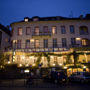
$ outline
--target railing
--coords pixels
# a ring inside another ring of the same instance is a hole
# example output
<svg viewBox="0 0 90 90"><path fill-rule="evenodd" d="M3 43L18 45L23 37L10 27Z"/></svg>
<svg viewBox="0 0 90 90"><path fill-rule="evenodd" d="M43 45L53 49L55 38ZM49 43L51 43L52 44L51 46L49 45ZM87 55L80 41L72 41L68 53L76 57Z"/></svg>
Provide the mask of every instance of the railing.
<svg viewBox="0 0 90 90"><path fill-rule="evenodd" d="M29 49L23 48L19 49L15 49L15 51L19 51L28 52L57 52L64 51L68 51L68 49L66 48L36 48L38 49L34 48L35 49L31 48Z"/></svg>
<svg viewBox="0 0 90 90"><path fill-rule="evenodd" d="M74 48L85 47L90 47L90 45L83 45L79 44L75 44L73 45L69 45L69 48Z"/></svg>
<svg viewBox="0 0 90 90"><path fill-rule="evenodd" d="M35 33L35 32L31 35L34 36L51 36L51 32L43 32Z"/></svg>
<svg viewBox="0 0 90 90"><path fill-rule="evenodd" d="M14 46L4 51L10 51L11 50L18 51L31 52L55 52L66 51L70 49L71 48L82 48L80 47L85 48L86 48L90 47L90 45L82 46L84 45L76 44L72 45L62 46L62 44L60 43L55 44L55 45L52 43L48 43L47 47L46 45L45 47L43 43L39 43L38 47L37 48L34 44L30 44L26 45L25 43L21 43L21 45L17 44L13 45Z"/></svg>

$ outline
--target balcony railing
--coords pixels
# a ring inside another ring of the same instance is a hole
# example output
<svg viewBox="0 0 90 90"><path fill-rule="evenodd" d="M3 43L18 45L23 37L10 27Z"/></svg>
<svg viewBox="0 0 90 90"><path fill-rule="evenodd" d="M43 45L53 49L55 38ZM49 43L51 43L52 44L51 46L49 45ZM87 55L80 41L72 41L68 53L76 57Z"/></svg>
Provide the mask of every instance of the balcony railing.
<svg viewBox="0 0 90 90"><path fill-rule="evenodd" d="M19 51L28 52L57 52L64 51L68 51L68 49L66 48L18 48L20 49L16 48L15 51Z"/></svg>
<svg viewBox="0 0 90 90"><path fill-rule="evenodd" d="M51 32L43 32L35 33L35 32L31 35L34 36L51 36Z"/></svg>
<svg viewBox="0 0 90 90"><path fill-rule="evenodd" d="M11 50L19 51L28 52L54 52L67 51L71 48L84 48L82 47L87 48L89 47L90 49L90 45L85 46L78 44L70 45L64 46L63 47L61 43L57 43L56 45L53 45L53 43L48 43L48 46L45 47L43 43L38 43L41 44L37 46L39 47L35 47L34 43L33 45L31 44L26 45L25 43L21 43L19 46L19 44L15 44L15 46L13 43L13 48L12 46Z"/></svg>
<svg viewBox="0 0 90 90"><path fill-rule="evenodd" d="M83 45L79 44L75 44L73 45L69 45L69 48L74 48L85 47L90 47L90 45Z"/></svg>

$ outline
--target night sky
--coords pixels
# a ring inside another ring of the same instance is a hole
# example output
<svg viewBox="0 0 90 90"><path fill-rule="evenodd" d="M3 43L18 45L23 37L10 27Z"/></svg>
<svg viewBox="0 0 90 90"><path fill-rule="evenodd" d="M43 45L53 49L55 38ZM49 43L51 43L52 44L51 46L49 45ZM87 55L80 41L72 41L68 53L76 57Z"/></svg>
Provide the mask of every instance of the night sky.
<svg viewBox="0 0 90 90"><path fill-rule="evenodd" d="M29 17L38 16L42 17L53 16L58 16L73 17L79 17L82 13L85 17L85 14L90 13L90 0L0 0L0 23L6 26L6 25L10 25L10 23L17 21L23 20L24 17Z"/></svg>

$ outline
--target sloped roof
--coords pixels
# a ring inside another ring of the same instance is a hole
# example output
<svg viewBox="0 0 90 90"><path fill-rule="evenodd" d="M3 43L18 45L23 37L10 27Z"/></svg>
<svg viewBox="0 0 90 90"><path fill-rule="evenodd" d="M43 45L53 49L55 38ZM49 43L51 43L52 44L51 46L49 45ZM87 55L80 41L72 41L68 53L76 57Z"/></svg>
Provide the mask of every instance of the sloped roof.
<svg viewBox="0 0 90 90"><path fill-rule="evenodd" d="M38 21L56 21L69 20L90 20L90 14L86 14L86 16L84 18L83 15L80 15L80 17L75 18L77 17L73 18L65 17L60 16L48 17L43 17L35 16L31 18L27 17L26 17L23 19L28 18L28 22L34 22L33 18L34 20L34 18L38 18ZM15 23L26 22L23 20L21 21L11 23L11 25Z"/></svg>

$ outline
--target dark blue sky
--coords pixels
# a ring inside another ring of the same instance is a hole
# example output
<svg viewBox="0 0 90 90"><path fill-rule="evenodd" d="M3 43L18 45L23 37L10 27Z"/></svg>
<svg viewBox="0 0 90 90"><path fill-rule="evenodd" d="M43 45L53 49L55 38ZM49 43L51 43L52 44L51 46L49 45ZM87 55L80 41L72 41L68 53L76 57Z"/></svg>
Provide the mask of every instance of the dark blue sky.
<svg viewBox="0 0 90 90"><path fill-rule="evenodd" d="M13 22L16 21L22 20L23 18L27 16L27 17L38 16L42 17L51 16L62 16L69 17L71 13L72 10L73 15L72 13L73 17L77 17L81 15L82 13L85 17L85 14L90 13L90 0L0 0L0 23L6 26L7 25L8 25Z"/></svg>

